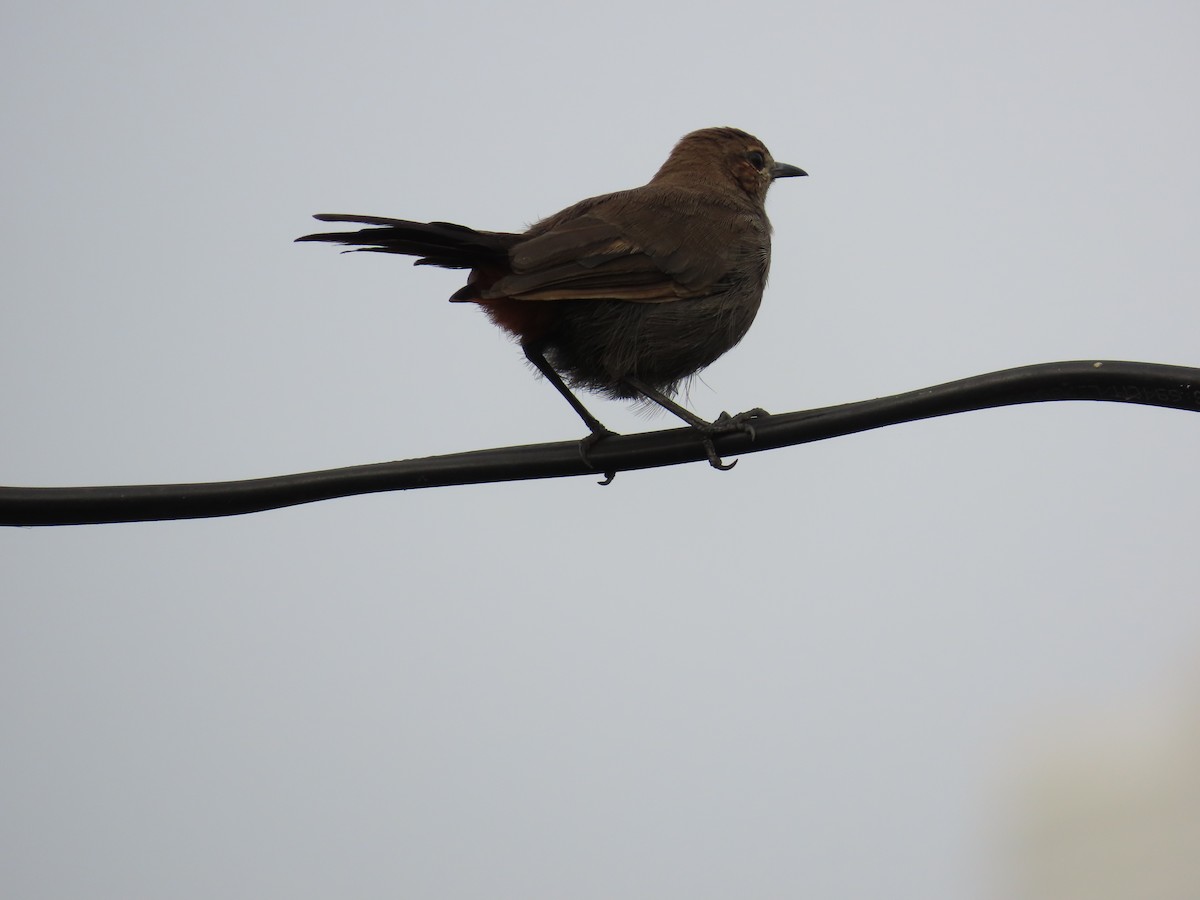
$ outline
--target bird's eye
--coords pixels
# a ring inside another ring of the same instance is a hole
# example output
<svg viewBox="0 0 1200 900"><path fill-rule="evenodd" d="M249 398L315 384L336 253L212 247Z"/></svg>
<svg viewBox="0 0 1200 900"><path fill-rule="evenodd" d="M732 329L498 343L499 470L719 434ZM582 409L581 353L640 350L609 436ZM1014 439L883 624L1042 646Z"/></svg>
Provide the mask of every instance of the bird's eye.
<svg viewBox="0 0 1200 900"><path fill-rule="evenodd" d="M753 165L755 169L761 171L765 165L765 158L763 153L758 151L752 151L747 154L748 161Z"/></svg>

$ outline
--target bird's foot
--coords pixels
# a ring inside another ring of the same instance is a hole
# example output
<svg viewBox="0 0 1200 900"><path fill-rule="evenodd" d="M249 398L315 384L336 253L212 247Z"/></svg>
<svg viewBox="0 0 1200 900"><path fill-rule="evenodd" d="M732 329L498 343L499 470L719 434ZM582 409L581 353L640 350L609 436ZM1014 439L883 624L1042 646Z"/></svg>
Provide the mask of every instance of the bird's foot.
<svg viewBox="0 0 1200 900"><path fill-rule="evenodd" d="M736 460L726 465L717 453L713 441L715 436L736 432L745 433L753 443L756 439L756 431L751 420L769 416L768 412L761 408L755 408L750 410L733 415L723 411L713 422L694 426L701 436L708 460L713 467L722 471L732 469L736 464Z"/></svg>
<svg viewBox="0 0 1200 900"><path fill-rule="evenodd" d="M589 455L591 448L605 438L618 435L597 422L598 427L592 430L590 434L582 439L579 443L578 448L582 459L589 468L596 469ZM605 487L615 479L616 471L604 471L604 480L598 483Z"/></svg>
<svg viewBox="0 0 1200 900"><path fill-rule="evenodd" d="M731 416L723 411L711 424L714 434L722 434L737 431L747 434L753 443L756 439L756 431L752 423L753 419L766 418L770 415L767 411L761 408L754 408Z"/></svg>

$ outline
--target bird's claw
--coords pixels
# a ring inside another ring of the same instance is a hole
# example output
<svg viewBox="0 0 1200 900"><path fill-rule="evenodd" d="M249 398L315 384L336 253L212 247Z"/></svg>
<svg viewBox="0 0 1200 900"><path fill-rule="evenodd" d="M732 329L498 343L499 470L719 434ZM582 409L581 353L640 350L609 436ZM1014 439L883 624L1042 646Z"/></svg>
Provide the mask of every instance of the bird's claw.
<svg viewBox="0 0 1200 900"><path fill-rule="evenodd" d="M718 455L712 440L713 436L736 432L741 432L747 435L753 443L757 439L757 434L751 420L768 416L768 412L761 408L755 408L732 416L724 411L711 423L705 428L698 428L702 435L708 461L716 469L726 471L733 468L737 461L725 464Z"/></svg>
<svg viewBox="0 0 1200 900"><path fill-rule="evenodd" d="M737 463L737 459L729 463L724 463L717 452L712 440L710 436L704 435L702 439L708 460L712 467L721 471L727 471L733 468Z"/></svg>
<svg viewBox="0 0 1200 900"><path fill-rule="evenodd" d="M727 433L733 431L740 431L748 435L753 443L756 439L757 432L750 420L767 417L771 414L761 408L754 408L731 416L726 412L722 411L712 424L714 429L713 433Z"/></svg>
<svg viewBox="0 0 1200 900"><path fill-rule="evenodd" d="M603 439L618 434L602 426L599 430L594 430L579 442L578 448L582 459L589 468L596 469L589 456L590 449ZM604 471L604 479L599 484L605 486L612 483L616 476L616 471Z"/></svg>

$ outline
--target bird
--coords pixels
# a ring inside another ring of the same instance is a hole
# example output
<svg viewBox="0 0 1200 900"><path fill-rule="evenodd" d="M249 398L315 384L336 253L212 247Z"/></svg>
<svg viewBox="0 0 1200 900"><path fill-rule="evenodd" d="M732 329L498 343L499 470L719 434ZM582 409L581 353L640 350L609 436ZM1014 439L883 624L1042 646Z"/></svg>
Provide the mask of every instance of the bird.
<svg viewBox="0 0 1200 900"><path fill-rule="evenodd" d="M523 233L484 231L446 222L419 222L368 215L318 214L313 218L325 223L367 226L358 230L305 234L296 241L344 244L351 251L417 256L414 264L469 270L466 284L449 298L451 302L476 304L498 326L516 339L528 360L567 401L591 432L580 444L583 455L598 441L612 434L582 403L571 388L588 390L615 399L654 402L695 428L714 468L731 468L717 456L712 437L734 429L753 433L752 419L765 413L760 409L707 421L672 399L680 386L737 344L747 334L760 306L769 271L772 229L764 207L768 190L776 179L808 175L797 166L775 161L765 145L755 136L733 127L711 127L682 136L651 180L640 187L585 199L535 223Z"/></svg>

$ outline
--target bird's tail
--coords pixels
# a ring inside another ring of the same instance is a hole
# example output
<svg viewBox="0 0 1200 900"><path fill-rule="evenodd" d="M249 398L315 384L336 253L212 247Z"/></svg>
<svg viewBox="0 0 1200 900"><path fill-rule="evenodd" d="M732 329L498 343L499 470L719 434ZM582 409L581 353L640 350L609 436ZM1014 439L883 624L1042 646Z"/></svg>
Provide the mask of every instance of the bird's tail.
<svg viewBox="0 0 1200 900"><path fill-rule="evenodd" d="M309 234L296 239L300 242L311 241L343 244L352 248L346 252L365 251L417 256L416 265L434 265L447 268L477 268L506 263L508 251L520 236L512 233L479 231L451 223L439 222L424 223L381 217L339 214L318 214L314 218L323 222L346 223L375 226L354 231Z"/></svg>

